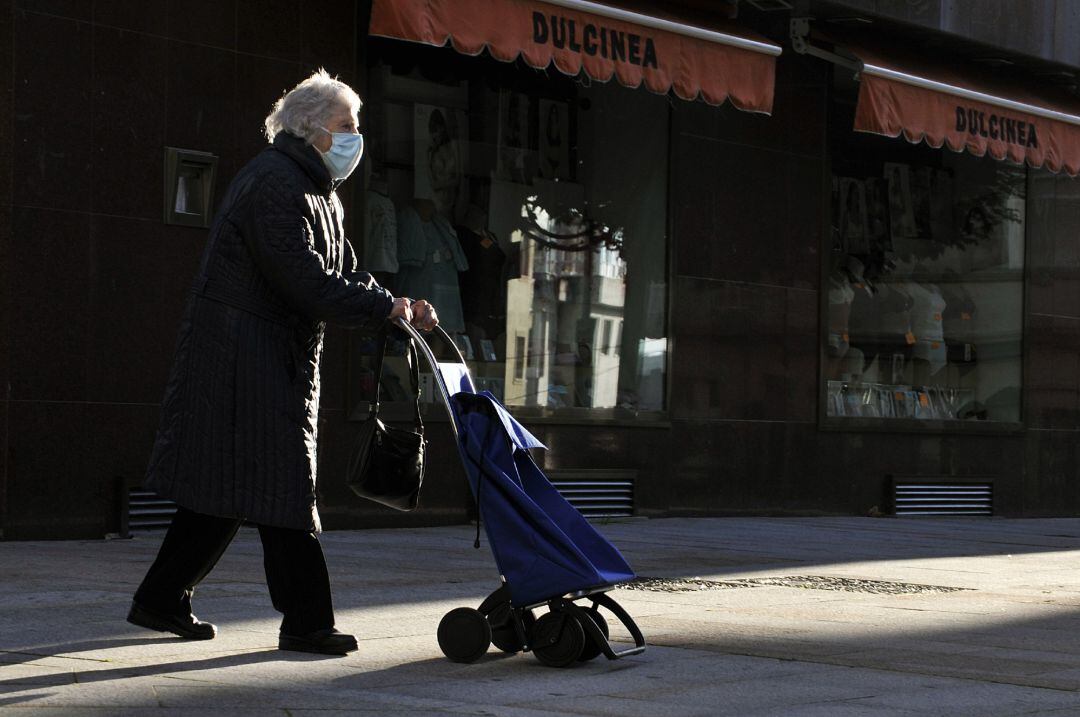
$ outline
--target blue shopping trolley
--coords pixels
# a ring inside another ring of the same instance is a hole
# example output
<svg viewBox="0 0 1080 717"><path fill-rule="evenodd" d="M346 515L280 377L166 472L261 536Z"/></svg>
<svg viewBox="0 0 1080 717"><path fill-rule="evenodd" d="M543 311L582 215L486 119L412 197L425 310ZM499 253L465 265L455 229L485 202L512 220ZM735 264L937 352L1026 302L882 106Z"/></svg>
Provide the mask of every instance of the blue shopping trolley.
<svg viewBox="0 0 1080 717"><path fill-rule="evenodd" d="M432 333L448 346L454 360L442 363L416 329L400 318L396 324L408 333L433 370L437 391L450 415L452 430L476 504L479 524L483 524L502 582L477 608L459 606L441 618L437 639L444 654L454 662L475 662L493 645L506 653L531 652L545 665L565 667L600 656L615 659L644 652L647 643L631 616L607 593L616 586L636 578L625 559L555 488L533 460L529 450L544 447L489 391L477 391L465 362L452 339L439 327ZM635 644L617 650L609 640L608 613L625 627Z"/></svg>

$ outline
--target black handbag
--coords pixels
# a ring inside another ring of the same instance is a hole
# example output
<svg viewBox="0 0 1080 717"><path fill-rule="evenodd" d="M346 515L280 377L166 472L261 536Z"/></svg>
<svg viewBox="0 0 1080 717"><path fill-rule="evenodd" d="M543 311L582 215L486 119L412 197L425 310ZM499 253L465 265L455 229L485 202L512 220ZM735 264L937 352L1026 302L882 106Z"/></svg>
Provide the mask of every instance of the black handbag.
<svg viewBox="0 0 1080 717"><path fill-rule="evenodd" d="M378 416L380 385L388 335L388 326L379 331L376 350L375 387L369 415L360 426L352 456L348 465L347 485L359 496L400 511L411 511L417 507L424 471L426 444L420 410L418 355L413 340L409 339L407 357L411 382L415 400L414 426L413 430L386 425Z"/></svg>

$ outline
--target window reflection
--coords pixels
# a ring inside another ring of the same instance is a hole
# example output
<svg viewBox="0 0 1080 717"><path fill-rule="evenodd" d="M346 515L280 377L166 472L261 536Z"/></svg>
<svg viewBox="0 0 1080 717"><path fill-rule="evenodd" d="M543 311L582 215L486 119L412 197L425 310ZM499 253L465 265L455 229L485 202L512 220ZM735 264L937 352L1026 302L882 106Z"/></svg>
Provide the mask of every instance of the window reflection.
<svg viewBox="0 0 1080 717"><path fill-rule="evenodd" d="M667 177L668 102L665 97L612 84L601 85L458 53L376 40L366 131L369 136L362 265L395 294L430 299L470 365L476 384L510 406L540 410L582 409L632 413L663 410L666 365ZM367 399L371 385L368 339L355 335L351 359L355 405ZM403 361L391 358L383 384L404 383Z"/></svg>
<svg viewBox="0 0 1080 717"><path fill-rule="evenodd" d="M834 177L834 221L830 273L827 286L826 407L828 416L1019 422L1025 213L1025 170L1002 163L946 154L938 167L888 160L872 175Z"/></svg>
<svg viewBox="0 0 1080 717"><path fill-rule="evenodd" d="M609 408L618 405L619 355L611 344L616 326L623 326L627 268L623 255L623 228L610 226L587 216L583 211L584 196L570 197L581 192L579 187L568 193L565 184L547 187L547 196L536 194L526 197L521 206L521 226L512 233L513 240L519 244L520 275L508 284L507 332L515 337L514 360L506 375L505 405L539 405L554 408L572 407ZM515 352L525 346L526 355L522 358Z"/></svg>

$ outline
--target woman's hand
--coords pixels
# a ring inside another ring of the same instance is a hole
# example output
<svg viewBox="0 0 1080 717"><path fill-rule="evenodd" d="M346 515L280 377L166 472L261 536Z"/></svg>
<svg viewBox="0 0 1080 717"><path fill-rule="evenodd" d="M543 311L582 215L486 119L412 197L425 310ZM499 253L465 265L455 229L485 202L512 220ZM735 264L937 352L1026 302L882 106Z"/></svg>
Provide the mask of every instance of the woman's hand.
<svg viewBox="0 0 1080 717"><path fill-rule="evenodd" d="M392 322L399 317L404 318L408 323L413 323L415 318L411 307L411 300L406 297L394 298L392 310L387 319Z"/></svg>
<svg viewBox="0 0 1080 717"><path fill-rule="evenodd" d="M414 327L427 331L432 331L438 323L437 315L433 306L425 300L419 300L412 304L413 314L413 318L412 323Z"/></svg>

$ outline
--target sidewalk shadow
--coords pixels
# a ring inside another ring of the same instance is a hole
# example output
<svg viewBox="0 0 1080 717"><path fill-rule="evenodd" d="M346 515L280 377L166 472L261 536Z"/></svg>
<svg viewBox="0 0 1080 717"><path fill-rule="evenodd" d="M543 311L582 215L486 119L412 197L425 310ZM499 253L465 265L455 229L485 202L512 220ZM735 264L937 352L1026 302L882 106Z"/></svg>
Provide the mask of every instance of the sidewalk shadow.
<svg viewBox="0 0 1080 717"><path fill-rule="evenodd" d="M282 661L308 662L323 659L341 659L336 656L283 652L273 647L264 650L178 662L168 662L146 665L136 665L99 670L78 671L78 683L88 683L148 676L166 675L191 671L208 670L269 662ZM47 686L41 683L48 677L33 676L0 680L0 689ZM137 644L157 644L170 641L165 639L138 640L124 639L96 641L98 645L103 647ZM62 656L72 649L57 651L56 656ZM44 654L33 656L37 658L55 656ZM71 648L69 644L60 647Z"/></svg>
<svg viewBox="0 0 1080 717"><path fill-rule="evenodd" d="M0 649L0 665L20 664L42 658L65 657L71 653L76 653L130 646L164 644L180 639L175 637L143 638L130 637L128 638L106 638L76 642L57 643L46 645L25 647L21 649Z"/></svg>
<svg viewBox="0 0 1080 717"><path fill-rule="evenodd" d="M429 657L381 668L354 672L334 679L332 685L348 690L381 689L390 685L429 684L444 680L453 681L459 676L498 682L509 679L520 679L526 683L533 679L546 679L561 676L586 677L640 667L644 663L639 660L610 661L600 657L590 661L575 663L569 668L555 668L543 665L531 654L502 652L493 648L472 663L455 663L443 656Z"/></svg>
<svg viewBox="0 0 1080 717"><path fill-rule="evenodd" d="M35 699L40 699L45 696L51 696L52 692L48 695L20 696L4 698L0 696L0 708L10 705L20 705Z"/></svg>

